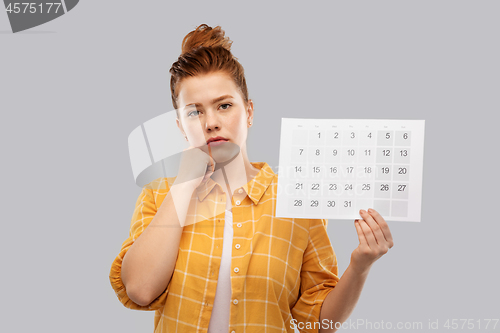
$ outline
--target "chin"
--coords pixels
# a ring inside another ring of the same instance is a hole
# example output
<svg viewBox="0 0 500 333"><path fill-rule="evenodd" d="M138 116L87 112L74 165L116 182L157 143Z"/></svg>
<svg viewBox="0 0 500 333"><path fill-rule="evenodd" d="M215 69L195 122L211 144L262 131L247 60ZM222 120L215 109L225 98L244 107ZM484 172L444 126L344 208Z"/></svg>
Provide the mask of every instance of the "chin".
<svg viewBox="0 0 500 333"><path fill-rule="evenodd" d="M215 161L217 163L228 163L234 159L239 153L241 148L237 145L229 141L228 141L224 143L216 146L211 147L211 151L212 157Z"/></svg>

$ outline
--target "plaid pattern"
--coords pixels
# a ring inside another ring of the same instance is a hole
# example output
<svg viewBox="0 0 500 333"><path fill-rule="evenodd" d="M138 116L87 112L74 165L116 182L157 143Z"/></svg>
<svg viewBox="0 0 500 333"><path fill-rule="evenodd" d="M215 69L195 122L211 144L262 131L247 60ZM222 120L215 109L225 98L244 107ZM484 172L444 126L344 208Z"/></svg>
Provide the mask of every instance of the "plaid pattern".
<svg viewBox="0 0 500 333"><path fill-rule="evenodd" d="M232 206L234 234L233 238L231 272L231 307L229 332L294 332L290 320L294 318L299 322L318 322L322 302L339 280L336 257L326 231L327 219L307 219L275 218L275 211L277 196L277 176L265 162L251 164L260 170L257 176L240 189L234 190ZM137 201L131 223L130 236L123 244L120 252L112 264L110 275L111 284L120 301L128 308L138 310L155 310L154 333L169 332L207 332L215 295L222 252L226 196L221 187L210 178L193 193L188 211L188 220L181 236L178 257L172 277L167 289L148 306L140 306L129 299L120 277L122 259L129 248L150 223L166 195L175 178L159 178L144 187Z"/></svg>

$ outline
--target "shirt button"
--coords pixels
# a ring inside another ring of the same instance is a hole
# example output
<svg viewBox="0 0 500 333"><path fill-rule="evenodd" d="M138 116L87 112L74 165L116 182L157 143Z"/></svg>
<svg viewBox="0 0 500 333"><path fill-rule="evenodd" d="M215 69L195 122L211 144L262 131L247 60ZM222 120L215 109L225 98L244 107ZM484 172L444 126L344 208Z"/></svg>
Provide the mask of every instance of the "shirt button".
<svg viewBox="0 0 500 333"><path fill-rule="evenodd" d="M236 299L234 299L233 302L234 305L237 305L238 304L238 300Z"/></svg>
<svg viewBox="0 0 500 333"><path fill-rule="evenodd" d="M235 247L236 249L240 249L240 244L236 244Z"/></svg>
<svg viewBox="0 0 500 333"><path fill-rule="evenodd" d="M243 193L243 189L240 188L238 191L239 194Z"/></svg>
<svg viewBox="0 0 500 333"><path fill-rule="evenodd" d="M234 330L230 332L232 333L237 333L234 331Z"/></svg>
<svg viewBox="0 0 500 333"><path fill-rule="evenodd" d="M243 225L240 223L238 223L237 226L239 228Z"/></svg>
<svg viewBox="0 0 500 333"><path fill-rule="evenodd" d="M239 206L241 202L238 200L237 202L236 200L236 205L238 205Z"/></svg>
<svg viewBox="0 0 500 333"><path fill-rule="evenodd" d="M238 273L239 272L239 268L237 267L235 267L234 270L235 273Z"/></svg>

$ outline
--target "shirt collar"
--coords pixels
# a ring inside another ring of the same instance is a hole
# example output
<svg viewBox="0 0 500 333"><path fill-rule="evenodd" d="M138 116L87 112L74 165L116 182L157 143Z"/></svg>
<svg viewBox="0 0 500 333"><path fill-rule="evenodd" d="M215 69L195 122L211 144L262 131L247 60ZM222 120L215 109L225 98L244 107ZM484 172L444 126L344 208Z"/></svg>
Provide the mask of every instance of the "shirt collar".
<svg viewBox="0 0 500 333"><path fill-rule="evenodd" d="M272 182L276 175L271 168L266 162L250 162L254 167L260 170L256 176L250 181L242 187L252 201L257 205L260 200L265 192ZM208 177L208 180L198 186L197 190L197 194L199 201L203 201L206 197L213 189L217 183L212 179Z"/></svg>

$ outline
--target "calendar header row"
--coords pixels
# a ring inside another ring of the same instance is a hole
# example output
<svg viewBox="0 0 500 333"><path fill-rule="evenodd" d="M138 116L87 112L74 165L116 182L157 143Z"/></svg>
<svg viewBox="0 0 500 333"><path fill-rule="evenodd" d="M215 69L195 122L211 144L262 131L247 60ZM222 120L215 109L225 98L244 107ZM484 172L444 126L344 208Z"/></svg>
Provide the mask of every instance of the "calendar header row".
<svg viewBox="0 0 500 333"><path fill-rule="evenodd" d="M341 130L358 129L383 130L384 129L419 130L424 128L425 124L425 120L402 120L380 119L327 119L293 118L282 118L282 126L285 121L290 128L305 129L337 129Z"/></svg>

